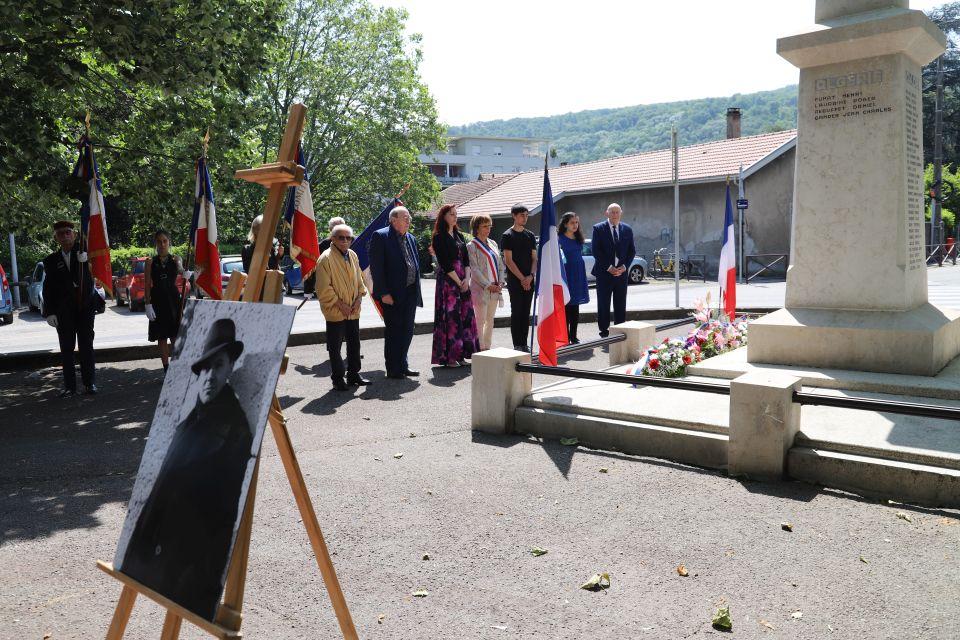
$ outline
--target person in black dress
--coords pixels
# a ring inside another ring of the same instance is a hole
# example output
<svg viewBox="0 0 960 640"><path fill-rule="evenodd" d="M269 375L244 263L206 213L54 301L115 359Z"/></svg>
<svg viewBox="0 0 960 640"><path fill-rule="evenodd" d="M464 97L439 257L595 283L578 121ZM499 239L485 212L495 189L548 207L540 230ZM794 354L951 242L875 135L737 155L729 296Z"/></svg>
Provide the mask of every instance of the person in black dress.
<svg viewBox="0 0 960 640"><path fill-rule="evenodd" d="M187 281L191 274L184 271L180 258L169 254L170 236L166 231L159 230L155 234L154 239L157 253L155 257L147 259L145 267L145 311L149 321L148 330L148 341L157 342L164 370L168 368L171 345L177 334L180 320L181 302L181 293L177 284L178 275L183 274Z"/></svg>

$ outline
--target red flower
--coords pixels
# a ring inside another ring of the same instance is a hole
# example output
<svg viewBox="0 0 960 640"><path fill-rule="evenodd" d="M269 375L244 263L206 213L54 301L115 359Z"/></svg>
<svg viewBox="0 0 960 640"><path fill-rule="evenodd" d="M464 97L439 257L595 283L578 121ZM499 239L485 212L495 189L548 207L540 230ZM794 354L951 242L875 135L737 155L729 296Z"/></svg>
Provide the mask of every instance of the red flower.
<svg viewBox="0 0 960 640"><path fill-rule="evenodd" d="M657 370L659 367L659 360L655 358L653 358L648 361L648 367L652 370Z"/></svg>
<svg viewBox="0 0 960 640"><path fill-rule="evenodd" d="M689 365L692 361L690 356L688 355L684 355L683 358L683 363L687 365Z"/></svg>

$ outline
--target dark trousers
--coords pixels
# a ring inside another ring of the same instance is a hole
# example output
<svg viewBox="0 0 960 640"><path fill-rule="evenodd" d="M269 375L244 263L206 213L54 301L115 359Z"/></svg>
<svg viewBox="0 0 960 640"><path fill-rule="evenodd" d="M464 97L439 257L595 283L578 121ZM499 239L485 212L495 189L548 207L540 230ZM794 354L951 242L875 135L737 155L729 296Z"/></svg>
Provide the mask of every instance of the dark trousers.
<svg viewBox="0 0 960 640"><path fill-rule="evenodd" d="M75 314L62 314L58 316L59 323L57 330L60 345L63 376L65 389L76 391L76 381L74 348L78 346L82 381L86 387L95 384L95 366L93 346L94 334L94 310L89 311Z"/></svg>
<svg viewBox="0 0 960 640"><path fill-rule="evenodd" d="M359 319L334 322L327 322L326 329L327 346L332 372L332 380L341 382L345 376L344 363L341 353L341 346L346 340L347 360L347 367L346 372L353 376L358 374L361 366L360 347Z"/></svg>
<svg viewBox="0 0 960 640"><path fill-rule="evenodd" d="M601 273L596 280L596 289L598 305L598 321L600 336L607 336L610 324L610 304L612 296L614 315L614 324L619 324L625 321L627 289L628 281L627 272L616 278L607 273Z"/></svg>
<svg viewBox="0 0 960 640"><path fill-rule="evenodd" d="M535 289L524 290L519 281L509 277L508 282L508 289L511 307L511 332L514 347L528 345L531 307Z"/></svg>
<svg viewBox="0 0 960 640"><path fill-rule="evenodd" d="M580 312L578 304L569 304L565 306L565 313L568 336L568 340L572 342L577 339L577 331Z"/></svg>
<svg viewBox="0 0 960 640"><path fill-rule="evenodd" d="M416 284L409 286L404 302L395 301L394 305L382 304L385 327L384 355L387 375L400 375L409 369L407 357L408 350L414 333L417 299Z"/></svg>

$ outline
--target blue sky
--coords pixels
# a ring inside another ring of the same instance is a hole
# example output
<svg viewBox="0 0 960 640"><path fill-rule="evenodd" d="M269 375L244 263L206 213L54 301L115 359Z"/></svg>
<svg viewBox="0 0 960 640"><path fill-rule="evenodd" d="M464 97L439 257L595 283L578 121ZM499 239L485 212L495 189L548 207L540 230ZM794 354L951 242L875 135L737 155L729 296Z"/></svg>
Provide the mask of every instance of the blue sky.
<svg viewBox="0 0 960 640"><path fill-rule="evenodd" d="M745 93L779 87L797 82L797 70L776 55L776 38L813 29L814 0L676 0L669 2L646 0L595 0L591 2L560 0L482 0L476 3L445 0L380 0L378 4L406 8L410 14L409 30L423 35L424 61L420 72L436 98L442 121L452 125L490 119L559 114L573 111ZM944 3L926 0L913 0L910 8L926 10Z"/></svg>

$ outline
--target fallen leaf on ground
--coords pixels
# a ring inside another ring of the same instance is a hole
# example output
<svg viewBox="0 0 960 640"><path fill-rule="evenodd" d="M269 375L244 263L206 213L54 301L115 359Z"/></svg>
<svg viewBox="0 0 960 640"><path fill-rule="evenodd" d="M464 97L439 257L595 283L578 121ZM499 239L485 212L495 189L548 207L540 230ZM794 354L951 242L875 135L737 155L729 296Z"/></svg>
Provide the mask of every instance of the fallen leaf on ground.
<svg viewBox="0 0 960 640"><path fill-rule="evenodd" d="M372 419L368 416L363 416L362 419L368 421Z"/></svg>
<svg viewBox="0 0 960 640"><path fill-rule="evenodd" d="M797 610L799 611L796 611L791 614L791 618L796 619L801 619L803 615L802 611Z"/></svg>
<svg viewBox="0 0 960 640"><path fill-rule="evenodd" d="M863 563L867 564L868 562L863 555L859 555L859 560Z"/></svg>
<svg viewBox="0 0 960 640"><path fill-rule="evenodd" d="M385 619L385 615L384 614L380 614L378 617L377 622L378 620L378 624L382 624L383 620Z"/></svg>
<svg viewBox="0 0 960 640"><path fill-rule="evenodd" d="M604 473L604 474L608 473L608 468L604 467L601 467L599 470L600 473Z"/></svg>
<svg viewBox="0 0 960 640"><path fill-rule="evenodd" d="M687 577L689 575L688 571L683 563L681 563L676 569L677 572L679 576L683 577Z"/></svg>
<svg viewBox="0 0 960 640"><path fill-rule="evenodd" d="M399 459L403 457L403 455L405 454L397 452L399 453L396 453L392 456L396 459Z"/></svg>
<svg viewBox="0 0 960 640"><path fill-rule="evenodd" d="M570 438L561 438L560 441L561 444L567 446L575 446L579 444L579 440L575 436Z"/></svg>
<svg viewBox="0 0 960 640"><path fill-rule="evenodd" d="M430 558L429 554L423 554L422 559L423 561L427 561L431 559Z"/></svg>
<svg viewBox="0 0 960 640"><path fill-rule="evenodd" d="M775 628L772 624L767 621L763 619L762 619L758 621L760 625L765 627L771 630L774 630Z"/></svg>
<svg viewBox="0 0 960 640"><path fill-rule="evenodd" d="M507 627L503 625L491 625L492 630L493 629L502 630L504 631L507 630Z"/></svg>
<svg viewBox="0 0 960 640"><path fill-rule="evenodd" d="M415 597L423 598L428 596L429 592L424 589L420 589L422 590L417 590L411 593L412 596Z"/></svg>
<svg viewBox="0 0 960 640"><path fill-rule="evenodd" d="M378 457L374 457L374 461L382 461L382 458Z"/></svg>
<svg viewBox="0 0 960 640"><path fill-rule="evenodd" d="M782 530L790 532L794 531L793 530L793 526L791 523L787 522L782 522L780 526Z"/></svg>
<svg viewBox="0 0 960 640"><path fill-rule="evenodd" d="M599 591L610 588L611 583L609 573L605 572L601 574L595 574L587 581L580 586L581 589L593 591Z"/></svg>
<svg viewBox="0 0 960 640"><path fill-rule="evenodd" d="M540 556L544 555L548 553L548 550L538 547L533 547L530 551L530 553L534 556Z"/></svg>
<svg viewBox="0 0 960 640"><path fill-rule="evenodd" d="M732 620L730 614L729 606L725 606L723 607L719 607L714 614L712 620L712 626L717 629L723 631L732 631Z"/></svg>
<svg viewBox="0 0 960 640"><path fill-rule="evenodd" d="M409 434L409 438L415 438L416 436L416 434L412 432Z"/></svg>
<svg viewBox="0 0 960 640"><path fill-rule="evenodd" d="M896 517L903 520L907 521L908 523L912 523L912 521L911 516L904 512L897 512Z"/></svg>
<svg viewBox="0 0 960 640"><path fill-rule="evenodd" d="M455 457L461 457L461 454L457 453L455 453Z"/></svg>

